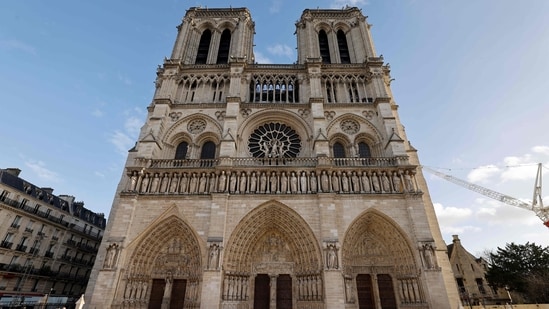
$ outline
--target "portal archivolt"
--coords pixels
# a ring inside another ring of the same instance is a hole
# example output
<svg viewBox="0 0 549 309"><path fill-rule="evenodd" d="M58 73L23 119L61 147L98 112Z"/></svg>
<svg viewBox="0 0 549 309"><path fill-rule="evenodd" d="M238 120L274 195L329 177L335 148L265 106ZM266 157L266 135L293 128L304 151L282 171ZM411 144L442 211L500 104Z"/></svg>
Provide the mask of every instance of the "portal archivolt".
<svg viewBox="0 0 549 309"><path fill-rule="evenodd" d="M323 298L323 283L321 274L322 264L322 257L318 242L312 231L305 221L294 211L288 207L277 202L270 202L259 207L243 218L235 229L225 249L224 263L225 267L223 287L223 299L225 303L232 302L253 303L253 308L264 308L259 303L267 299L278 304L280 308L286 308L282 301L290 308L297 303L320 303Z"/></svg>
<svg viewBox="0 0 549 309"><path fill-rule="evenodd" d="M378 304L385 308L397 308L397 303L409 304L424 303L424 297L419 278L419 268L414 257L412 248L406 236L394 222L380 213L370 210L358 218L351 225L346 234L342 248L342 258L345 282L347 303L358 303L360 308L369 308Z"/></svg>
<svg viewBox="0 0 549 309"><path fill-rule="evenodd" d="M202 273L200 246L196 237L189 226L176 216L172 216L160 222L151 230L144 232L144 236L136 246L127 267L128 271L123 294L123 303L138 308L159 308L164 304L169 308L186 308L199 304L199 285Z"/></svg>

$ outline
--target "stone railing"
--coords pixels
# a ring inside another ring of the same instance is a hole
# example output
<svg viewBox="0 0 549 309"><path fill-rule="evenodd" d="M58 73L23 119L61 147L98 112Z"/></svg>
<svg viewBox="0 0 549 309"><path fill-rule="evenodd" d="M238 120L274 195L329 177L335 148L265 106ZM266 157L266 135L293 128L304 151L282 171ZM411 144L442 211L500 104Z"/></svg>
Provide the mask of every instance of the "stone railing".
<svg viewBox="0 0 549 309"><path fill-rule="evenodd" d="M342 159L336 158L304 158L282 159L226 158L218 160L157 160L141 161L140 167L128 167L129 180L124 192L132 194L206 194L217 193L240 194L307 194L326 193L349 194L399 194L419 192L415 177L417 167L408 165L405 157L387 158ZM187 165L184 161L191 161Z"/></svg>

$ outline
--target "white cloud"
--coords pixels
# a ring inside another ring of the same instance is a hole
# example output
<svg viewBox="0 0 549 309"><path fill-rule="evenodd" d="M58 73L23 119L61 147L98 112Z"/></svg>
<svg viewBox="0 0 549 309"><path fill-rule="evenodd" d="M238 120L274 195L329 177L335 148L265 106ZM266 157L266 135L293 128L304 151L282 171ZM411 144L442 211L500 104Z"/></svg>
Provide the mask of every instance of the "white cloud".
<svg viewBox="0 0 549 309"><path fill-rule="evenodd" d="M273 13L278 13L280 10L282 5L282 1L280 0L273 0L269 9L270 12Z"/></svg>
<svg viewBox="0 0 549 309"><path fill-rule="evenodd" d="M97 108L92 112L92 114L93 116L98 117L98 118L103 116L104 115L103 111Z"/></svg>
<svg viewBox="0 0 549 309"><path fill-rule="evenodd" d="M497 166L493 165L485 165L487 166L482 166L475 169L470 172L467 176L468 181L475 183L476 182L482 182L487 180L500 172L500 170Z"/></svg>
<svg viewBox="0 0 549 309"><path fill-rule="evenodd" d="M291 47L287 45L281 44L275 44L275 45L267 47L268 52L274 55L279 56L283 56L287 57L291 59L294 59L294 49Z"/></svg>
<svg viewBox="0 0 549 309"><path fill-rule="evenodd" d="M18 40L12 39L8 40L4 40L0 41L0 48L21 51L29 54L36 55L36 49L32 46L28 44Z"/></svg>
<svg viewBox="0 0 549 309"><path fill-rule="evenodd" d="M48 182L60 182L61 180L58 175L58 174L50 170L45 167L45 163L41 161L28 161L24 163L28 167L40 178Z"/></svg>
<svg viewBox="0 0 549 309"><path fill-rule="evenodd" d="M434 203L433 205L438 219L441 225L448 226L454 225L466 220L472 216L473 212L470 208L461 208L449 206L450 207L445 207L439 203Z"/></svg>
<svg viewBox="0 0 549 309"><path fill-rule="evenodd" d="M348 6L353 7L357 7L359 6L368 4L368 1L366 0L335 0L331 5L332 8L343 8L348 5Z"/></svg>
<svg viewBox="0 0 549 309"><path fill-rule="evenodd" d="M124 155L127 155L128 150L134 145L134 139L130 138L127 134L121 131L117 130L110 136L109 140L116 148L118 152Z"/></svg>
<svg viewBox="0 0 549 309"><path fill-rule="evenodd" d="M143 123L143 120L137 117L133 116L127 118L124 125L125 129L129 135L133 135L136 139L140 131L140 129Z"/></svg>
<svg viewBox="0 0 549 309"><path fill-rule="evenodd" d="M534 146L532 149L533 152L535 153L542 154L548 156L549 156L549 146Z"/></svg>
<svg viewBox="0 0 549 309"><path fill-rule="evenodd" d="M121 74L123 73L118 72L117 75L118 80L125 84L126 85L132 85L132 80L125 75Z"/></svg>
<svg viewBox="0 0 549 309"><path fill-rule="evenodd" d="M254 52L255 56L255 62L261 64L271 64L273 63L272 60L265 56L260 52Z"/></svg>

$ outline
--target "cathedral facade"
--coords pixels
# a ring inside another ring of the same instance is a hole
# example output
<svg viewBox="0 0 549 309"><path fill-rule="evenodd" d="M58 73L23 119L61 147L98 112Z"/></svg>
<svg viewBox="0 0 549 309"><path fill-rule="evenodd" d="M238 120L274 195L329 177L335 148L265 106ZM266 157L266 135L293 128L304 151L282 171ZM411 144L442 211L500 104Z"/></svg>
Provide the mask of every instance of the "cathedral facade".
<svg viewBox="0 0 549 309"><path fill-rule="evenodd" d="M213 9L189 8L180 26L172 53L157 70L156 89L147 117L135 147L129 151L125 169L116 193L103 240L86 293L87 308L228 308L241 309L280 308L326 309L339 308L423 308L439 309L455 307L459 298L434 210L415 150L407 141L390 88L390 69L376 53L366 19L358 8L305 10L296 24L298 59L295 64L256 64L253 51L254 21L246 8Z"/></svg>

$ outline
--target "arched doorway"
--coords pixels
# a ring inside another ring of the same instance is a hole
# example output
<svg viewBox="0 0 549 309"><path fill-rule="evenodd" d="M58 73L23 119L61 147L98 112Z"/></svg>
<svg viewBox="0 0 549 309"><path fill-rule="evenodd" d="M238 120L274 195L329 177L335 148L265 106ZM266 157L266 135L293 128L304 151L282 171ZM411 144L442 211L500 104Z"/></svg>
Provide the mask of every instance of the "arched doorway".
<svg viewBox="0 0 549 309"><path fill-rule="evenodd" d="M233 232L225 250L224 262L223 297L223 308L236 307L240 305L256 309L270 308L274 307L278 309L305 307L314 308L323 308L323 282L321 274L322 264L321 250L315 237L308 225L295 211L280 203L274 201L258 207L243 218Z"/></svg>
<svg viewBox="0 0 549 309"><path fill-rule="evenodd" d="M424 303L424 297L419 278L419 273L411 246L407 238L400 228L390 219L376 211L368 211L356 219L350 226L345 236L342 248L342 260L346 292L346 303L355 304L358 309L372 309L376 308L393 309L399 308L399 304L417 304Z"/></svg>
<svg viewBox="0 0 549 309"><path fill-rule="evenodd" d="M159 308L194 308L200 305L199 290L202 273L201 258L201 252L198 241L191 228L179 218L173 216L155 224L153 228L143 233L144 237L140 239L132 255L127 267L128 269L123 292L123 307L154 309Z"/></svg>

